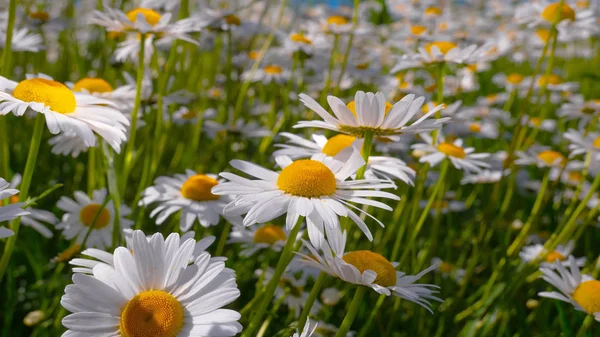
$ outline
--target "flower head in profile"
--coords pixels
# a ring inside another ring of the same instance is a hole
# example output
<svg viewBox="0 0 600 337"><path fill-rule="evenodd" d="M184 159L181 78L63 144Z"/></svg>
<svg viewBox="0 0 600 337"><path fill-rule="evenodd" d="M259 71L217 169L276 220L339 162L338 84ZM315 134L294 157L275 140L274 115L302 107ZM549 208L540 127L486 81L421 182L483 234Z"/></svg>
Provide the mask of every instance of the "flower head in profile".
<svg viewBox="0 0 600 337"><path fill-rule="evenodd" d="M427 132L439 129L450 118L429 118L442 109L444 105L439 105L417 119L413 120L420 111L425 99L424 97L415 98L414 94L407 95L398 102L392 105L385 100L383 93L379 92L375 94L358 91L355 95L355 100L345 105L338 97L328 95L327 100L335 116L335 118L313 99L305 94L299 94L302 103L321 117L324 121L300 121L294 128L314 127L331 130L360 137L367 132L371 132L377 136L396 136L406 133L413 133Z"/></svg>
<svg viewBox="0 0 600 337"><path fill-rule="evenodd" d="M261 226L254 226L250 227L240 226L234 226L229 235L228 243L241 243L242 251L240 252L240 256L247 257L254 255L255 253L264 249L270 249L280 253L285 244L290 231L277 225L271 224L264 224Z"/></svg>
<svg viewBox="0 0 600 337"><path fill-rule="evenodd" d="M570 141L569 147L570 153L569 158L583 154L590 154L593 160L600 160L600 133L592 132L588 133L582 130L577 131L577 130L570 129L564 134L564 138Z"/></svg>
<svg viewBox="0 0 600 337"><path fill-rule="evenodd" d="M554 269L558 263L562 263L565 267L572 263L568 260L571 255L574 248L574 241L570 241L565 245L558 245L554 250L550 251L546 250L543 244L535 244L523 247L523 248L519 255L524 262L529 262L538 261L538 259L542 259L540 265L542 267ZM584 267L586 260L585 256L581 258L576 258L575 263L580 267Z"/></svg>
<svg viewBox="0 0 600 337"><path fill-rule="evenodd" d="M560 168L564 167L567 163L567 158L561 153L557 151L551 149L547 147L538 146L534 146L525 151L516 151L517 159L515 160L515 164L522 165L535 165L541 168L546 167L555 167Z"/></svg>
<svg viewBox="0 0 600 337"><path fill-rule="evenodd" d="M490 168L489 164L481 160L489 157L489 153L474 153L475 149L472 147L463 147L463 143L462 139L456 139L452 141L443 137L442 135L438 134L438 138L435 143L430 135L424 133L419 136L426 142L412 145L413 150L420 152L419 162L426 162L433 166L437 165L445 159L449 160L455 168L469 172L480 172L485 168Z"/></svg>
<svg viewBox="0 0 600 337"><path fill-rule="evenodd" d="M473 44L463 48L452 42L446 41L436 41L426 44L425 46L419 47L418 52L404 55L399 59L397 64L389 72L394 73L403 70L413 68L418 68L445 63L458 64L475 64L479 62L485 61L491 58L493 54L489 53L494 47L490 44L486 44L479 46Z"/></svg>
<svg viewBox="0 0 600 337"><path fill-rule="evenodd" d="M114 254L106 253L114 258L114 264L99 263L94 266L91 274L77 273L73 275L73 284L66 287L60 304L71 313L61 321L68 330L65 335L78 336L121 336L126 337L155 336L172 337L195 336L234 336L243 329L237 321L241 316L237 311L222 308L240 296L233 270L226 268L223 260L213 260L207 252L197 254L194 249L196 242L191 238L183 240L175 232L165 239L159 232L149 239L140 231L134 231L131 246L115 248Z"/></svg>

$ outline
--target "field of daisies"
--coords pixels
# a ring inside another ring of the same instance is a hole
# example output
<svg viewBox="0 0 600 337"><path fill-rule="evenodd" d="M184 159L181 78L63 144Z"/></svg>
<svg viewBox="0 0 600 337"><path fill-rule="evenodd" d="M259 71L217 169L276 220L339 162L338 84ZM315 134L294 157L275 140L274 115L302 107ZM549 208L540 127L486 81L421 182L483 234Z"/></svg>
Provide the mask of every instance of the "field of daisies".
<svg viewBox="0 0 600 337"><path fill-rule="evenodd" d="M480 337L598 337L600 328L600 0L362 0L325 2L312 0L4 0L0 8L0 337L350 337Z"/></svg>

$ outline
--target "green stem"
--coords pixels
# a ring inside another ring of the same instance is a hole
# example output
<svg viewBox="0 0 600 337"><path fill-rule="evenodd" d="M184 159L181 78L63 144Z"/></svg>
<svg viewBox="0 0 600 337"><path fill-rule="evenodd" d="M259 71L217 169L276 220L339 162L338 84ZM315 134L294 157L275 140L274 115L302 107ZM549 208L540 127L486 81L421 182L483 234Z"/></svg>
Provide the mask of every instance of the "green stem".
<svg viewBox="0 0 600 337"><path fill-rule="evenodd" d="M40 145L42 140L42 136L45 126L45 116L39 112L36 117L34 129L31 141L25 168L20 186L19 201L22 202L26 201L29 195L29 191L38 155ZM21 218L20 217L13 220L11 224L11 228L14 233L14 236L9 237L4 248L4 252L0 261L0 281L1 281L8 265L15 246L18 235L21 222Z"/></svg>
<svg viewBox="0 0 600 337"><path fill-rule="evenodd" d="M362 302L361 302L367 288L362 286L358 286L353 299L348 310L346 315L342 323L335 336L336 337L346 337L347 334L352 324L360 306L361 306Z"/></svg>
<svg viewBox="0 0 600 337"><path fill-rule="evenodd" d="M15 23L17 0L10 0L8 11L8 19L6 31L6 36L2 58L2 75L8 77L12 68L10 67L12 51L12 43L13 31ZM0 138L0 177L9 178L10 170L10 159L8 141L10 137L7 136L6 117L2 116L0 119Z"/></svg>
<svg viewBox="0 0 600 337"><path fill-rule="evenodd" d="M215 256L221 256L226 243L227 239L228 236L232 226L230 222L226 221L223 229L221 233L215 254Z"/></svg>
<svg viewBox="0 0 600 337"><path fill-rule="evenodd" d="M377 315L384 301L387 297L386 295L380 295L378 299L374 308L375 309L372 309L367 321L363 326L360 331L358 335L358 337L365 337L369 331L369 330L374 319Z"/></svg>
<svg viewBox="0 0 600 337"><path fill-rule="evenodd" d="M114 158L112 151L107 145L106 143L103 143L103 148L105 156L105 161L107 172L107 183L110 196L114 203L114 223L112 237L112 245L113 249L119 246L121 241L120 213L120 209L121 201L117 181Z"/></svg>
<svg viewBox="0 0 600 337"><path fill-rule="evenodd" d="M340 73L335 87L336 93L340 90L340 85L346 70L350 52L351 51L354 38L354 34L350 34L346 48L343 57ZM353 32L355 30L358 24L359 6L359 0L354 0L353 15L352 19L353 27Z"/></svg>
<svg viewBox="0 0 600 337"><path fill-rule="evenodd" d="M335 34L333 43L330 55L330 60L325 80L324 88L323 89L319 101L320 104L324 106L326 99L331 83L332 72L335 65L335 55L339 44L340 36L337 34Z"/></svg>
<svg viewBox="0 0 600 337"><path fill-rule="evenodd" d="M299 217L298 221L293 228L287 240L273 275L271 279L263 293L255 314L252 319L248 327L242 336L243 337L254 337L256 331L263 320L267 307L272 299L278 284L284 272L292 257L294 245L303 221L303 217Z"/></svg>
<svg viewBox="0 0 600 337"><path fill-rule="evenodd" d="M298 322L298 330L301 331L304 327L311 309L325 281L327 274L322 271L317 278L309 295L301 313Z"/></svg>
<svg viewBox="0 0 600 337"><path fill-rule="evenodd" d="M591 326L594 322L594 316L590 315L587 315L582 325L576 335L576 337L584 337L587 331Z"/></svg>
<svg viewBox="0 0 600 337"><path fill-rule="evenodd" d="M94 147L90 147L88 153L87 182L87 187L88 195L91 195L95 188L96 184L96 148Z"/></svg>
<svg viewBox="0 0 600 337"><path fill-rule="evenodd" d="M362 156L365 162L363 166L358 169L356 176L356 180L359 180L364 179L364 175L366 171L368 164L369 159L372 148L373 140L373 131L365 131L364 138L364 140L362 152Z"/></svg>

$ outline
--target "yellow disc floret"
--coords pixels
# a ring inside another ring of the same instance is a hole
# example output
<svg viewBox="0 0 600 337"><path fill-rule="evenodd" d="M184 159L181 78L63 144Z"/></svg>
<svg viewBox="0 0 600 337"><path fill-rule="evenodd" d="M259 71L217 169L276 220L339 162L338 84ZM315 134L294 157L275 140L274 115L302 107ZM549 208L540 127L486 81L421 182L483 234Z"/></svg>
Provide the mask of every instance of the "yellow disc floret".
<svg viewBox="0 0 600 337"><path fill-rule="evenodd" d="M537 156L538 160L540 160L546 164L549 165L553 165L557 164L563 166L566 162L566 160L564 156L560 153L555 151L548 150L540 152Z"/></svg>
<svg viewBox="0 0 600 337"><path fill-rule="evenodd" d="M72 91L67 87L61 83L55 81L42 78L34 78L21 81L15 88L13 92L13 96L18 99L25 102L33 102L42 103L47 106L53 111L61 113L71 113L75 111L76 105L76 100Z"/></svg>
<svg viewBox="0 0 600 337"><path fill-rule="evenodd" d="M219 200L220 196L212 194L211 189L218 184L218 181L215 179L206 175L199 174L189 177L183 184L180 191L182 196L188 199L199 201L206 201Z"/></svg>
<svg viewBox="0 0 600 337"><path fill-rule="evenodd" d="M260 228L255 231L253 239L254 243L264 243L272 245L279 241L286 241L286 235L282 228L278 226L270 224L266 224Z"/></svg>
<svg viewBox="0 0 600 337"><path fill-rule="evenodd" d="M318 161L307 159L295 161L283 169L278 178L277 185L280 189L289 194L296 196L309 198L333 195L335 193L337 186L336 178L332 171L324 164Z"/></svg>
<svg viewBox="0 0 600 337"><path fill-rule="evenodd" d="M356 137L351 136L343 134L339 134L328 139L327 143L325 145L322 150L323 153L329 156L334 156L343 150L349 147L356 139Z"/></svg>
<svg viewBox="0 0 600 337"><path fill-rule="evenodd" d="M438 151L448 156L449 156L462 159L466 157L466 154L463 148L448 142L442 142L444 143L440 143L437 147Z"/></svg>
<svg viewBox="0 0 600 337"><path fill-rule="evenodd" d="M447 53L451 50L457 47L457 45L451 42L443 41L436 41L438 42L433 42L428 44L424 47L427 52L431 54L432 53L432 49L433 47L437 47L441 53L445 55Z"/></svg>
<svg viewBox="0 0 600 337"><path fill-rule="evenodd" d="M283 70L280 66L274 65L268 65L264 68L264 72L268 74L281 74Z"/></svg>
<svg viewBox="0 0 600 337"><path fill-rule="evenodd" d="M361 250L348 253L343 256L343 260L347 263L352 265L358 269L362 273L367 270L373 270L377 275L374 283L384 287L395 286L397 280L395 268L386 258L379 254L365 250Z"/></svg>
<svg viewBox="0 0 600 337"><path fill-rule="evenodd" d="M600 312L600 281L597 280L583 281L575 290L573 294L573 298L584 310L586 312L590 314Z"/></svg>
<svg viewBox="0 0 600 337"><path fill-rule="evenodd" d="M78 92L84 89L90 93L101 93L112 92L113 90L112 86L107 82L103 79L99 78L95 78L85 77L75 83L72 90Z"/></svg>
<svg viewBox="0 0 600 337"><path fill-rule="evenodd" d="M155 11L151 9L147 8L136 8L136 9L129 11L126 15L129 20L133 22L136 22L138 14L142 14L146 21L146 22L152 26L156 25L160 20L161 19L161 15Z"/></svg>
<svg viewBox="0 0 600 337"><path fill-rule="evenodd" d="M330 16L327 20L327 24L334 25L341 25L348 24L349 22L349 21L346 17L338 15L333 15L335 16Z"/></svg>
<svg viewBox="0 0 600 337"><path fill-rule="evenodd" d="M111 217L110 212L104 207L100 204L92 203L83 207L80 212L80 220L84 226L89 227L94 225L94 229L100 229L104 228L109 225ZM94 218L95 220L97 213L98 215L96 222L94 224Z"/></svg>
<svg viewBox="0 0 600 337"><path fill-rule="evenodd" d="M308 45L312 45L312 41L304 35L299 33L294 33L290 35L290 40L294 42L300 43Z"/></svg>
<svg viewBox="0 0 600 337"><path fill-rule="evenodd" d="M183 326L184 320L184 311L182 306L177 299L170 294L166 292L158 290L148 290L140 293L131 299L125 306L121 313L120 322L120 334L124 337L176 337Z"/></svg>
<svg viewBox="0 0 600 337"><path fill-rule="evenodd" d="M559 2L548 5L543 11L542 14L542 18L551 23L553 23L567 19L574 21L576 17L575 11L567 4L563 4L561 9Z"/></svg>
<svg viewBox="0 0 600 337"><path fill-rule="evenodd" d="M557 251L551 251L546 257L546 262L551 263L553 263L557 261L563 261L566 259L564 255Z"/></svg>
<svg viewBox="0 0 600 337"><path fill-rule="evenodd" d="M235 15L231 14L224 17L225 22L230 25L239 26L241 26L242 23L240 18Z"/></svg>
<svg viewBox="0 0 600 337"><path fill-rule="evenodd" d="M506 77L507 82L511 84L519 84L523 81L524 77L520 74L516 73L512 73Z"/></svg>
<svg viewBox="0 0 600 337"><path fill-rule="evenodd" d="M593 142L593 146L596 148L599 148L600 150L600 137L596 137Z"/></svg>

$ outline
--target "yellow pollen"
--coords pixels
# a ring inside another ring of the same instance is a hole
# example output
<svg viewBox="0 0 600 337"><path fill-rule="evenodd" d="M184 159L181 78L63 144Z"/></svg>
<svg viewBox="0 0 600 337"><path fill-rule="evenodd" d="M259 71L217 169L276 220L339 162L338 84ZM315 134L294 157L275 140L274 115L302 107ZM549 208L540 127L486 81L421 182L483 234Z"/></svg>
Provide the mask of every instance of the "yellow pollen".
<svg viewBox="0 0 600 337"><path fill-rule="evenodd" d="M140 293L128 301L121 313L120 322L120 332L123 337L176 337L182 328L184 321L184 311L182 306L177 299L170 294L160 290L148 290Z"/></svg>
<svg viewBox="0 0 600 337"><path fill-rule="evenodd" d="M460 147L448 142L443 142L438 145L437 149L442 153L448 156L449 156L462 159L466 157L466 154L464 150Z"/></svg>
<svg viewBox="0 0 600 337"><path fill-rule="evenodd" d="M302 43L308 45L312 45L312 41L305 36L305 35L299 33L295 33L290 35L290 40L294 42Z"/></svg>
<svg viewBox="0 0 600 337"><path fill-rule="evenodd" d="M563 261L567 258L560 253L556 251L551 251L546 257L546 262L551 263L558 261Z"/></svg>
<svg viewBox="0 0 600 337"><path fill-rule="evenodd" d="M327 143L325 145L322 150L322 154L323 153L329 156L334 156L343 150L349 147L356 139L356 137L351 136L343 134L339 134L328 139Z"/></svg>
<svg viewBox="0 0 600 337"><path fill-rule="evenodd" d="M432 49L433 47L437 47L441 53L445 55L448 52L453 49L457 47L457 45L453 43L445 41L436 41L438 42L433 42L428 44L424 47L426 51L430 54L432 53Z"/></svg>
<svg viewBox="0 0 600 337"><path fill-rule="evenodd" d="M454 270L454 266L452 264L445 262L441 262L438 268L443 273L449 274L450 273Z"/></svg>
<svg viewBox="0 0 600 337"><path fill-rule="evenodd" d="M411 33L418 36L426 32L427 28L425 26L419 25L413 25L411 28Z"/></svg>
<svg viewBox="0 0 600 337"><path fill-rule="evenodd" d="M477 69L477 64L470 64L468 65L467 66L467 67L470 71L475 72Z"/></svg>
<svg viewBox="0 0 600 337"><path fill-rule="evenodd" d="M282 69L281 67L274 65L269 65L264 68L264 72L270 74L281 74L283 70Z"/></svg>
<svg viewBox="0 0 600 337"><path fill-rule="evenodd" d="M379 254L365 250L358 250L360 251L349 252L343 256L343 260L347 263L352 265L358 269L362 273L367 270L373 270L377 275L374 283L384 287L395 286L397 280L395 268L386 258Z"/></svg>
<svg viewBox="0 0 600 337"><path fill-rule="evenodd" d="M548 40L550 36L550 31L547 29L541 28L536 30L536 34L541 40L545 42L548 41Z"/></svg>
<svg viewBox="0 0 600 337"><path fill-rule="evenodd" d="M103 79L99 78L95 78L85 77L74 84L73 91L79 92L84 89L91 93L99 93L112 92L113 90L112 86L107 82Z"/></svg>
<svg viewBox="0 0 600 337"><path fill-rule="evenodd" d="M162 16L155 11L151 9L147 8L136 8L136 9L129 11L126 15L127 17L130 21L135 23L137 19L137 15L140 13L142 14L146 21L146 22L152 26L154 26L160 21L161 17Z"/></svg>
<svg viewBox="0 0 600 337"><path fill-rule="evenodd" d="M125 34L124 32L108 31L107 33L107 37L110 39L117 39L121 37L125 36Z"/></svg>
<svg viewBox="0 0 600 337"><path fill-rule="evenodd" d="M565 19L569 19L570 21L574 21L576 17L575 11L567 4L563 4L561 9L560 7L560 3L554 3L549 5L543 10L542 14L542 18L551 23L559 22Z"/></svg>
<svg viewBox="0 0 600 337"><path fill-rule="evenodd" d="M347 104L347 108L352 112L355 117L357 118L355 101L352 101ZM393 106L392 104L386 101L385 106L385 111L384 115L387 116L387 115Z"/></svg>
<svg viewBox="0 0 600 337"><path fill-rule="evenodd" d="M9 202L10 204L14 204L19 202L19 195L17 194L15 195L13 195L9 197Z"/></svg>
<svg viewBox="0 0 600 337"><path fill-rule="evenodd" d="M506 79L508 83L515 84L519 84L523 81L524 77L520 74L516 73L511 73L513 74L508 75Z"/></svg>
<svg viewBox="0 0 600 337"><path fill-rule="evenodd" d="M589 280L581 283L575 290L572 295L574 300L583 308L586 313L591 314L595 313L600 312L600 281L594 280Z"/></svg>
<svg viewBox="0 0 600 337"><path fill-rule="evenodd" d="M201 174L197 174L187 179L183 184L180 191L183 197L196 201L206 201L219 200L220 196L211 193L211 189L218 184L217 180L211 177Z"/></svg>
<svg viewBox="0 0 600 337"><path fill-rule="evenodd" d="M282 228L278 226L270 224L266 224L260 228L255 231L253 239L254 243L265 243L270 245L274 245L277 241L286 241L286 235Z"/></svg>
<svg viewBox="0 0 600 337"><path fill-rule="evenodd" d="M59 253L55 260L55 261L60 262L66 262L70 260L74 255L78 254L81 250L81 245L79 244L73 244L63 252Z"/></svg>
<svg viewBox="0 0 600 337"><path fill-rule="evenodd" d="M538 85L542 86L545 85L551 84L552 85L556 85L561 83L561 79L558 75L552 74L548 76L542 75L538 80Z"/></svg>
<svg viewBox="0 0 600 337"><path fill-rule="evenodd" d="M230 25L241 26L241 22L240 18L234 15L228 15L224 17L226 23Z"/></svg>
<svg viewBox="0 0 600 337"><path fill-rule="evenodd" d="M185 120L190 120L194 119L197 115L197 112L191 110L187 110L186 112L181 115L181 118Z"/></svg>
<svg viewBox="0 0 600 337"><path fill-rule="evenodd" d="M279 175L277 182L278 188L291 195L302 197L309 198L333 195L335 193L337 186L336 178L332 171L324 164L318 161L307 159L295 161L283 169Z"/></svg>
<svg viewBox="0 0 600 337"><path fill-rule="evenodd" d="M478 123L471 123L469 126L469 130L474 133L478 133L481 132L481 125Z"/></svg>
<svg viewBox="0 0 600 337"><path fill-rule="evenodd" d="M557 163L562 166L566 163L566 160L564 156L558 152L549 150L548 150L540 152L537 156L537 158L542 161L548 165L552 165L555 163Z"/></svg>
<svg viewBox="0 0 600 337"><path fill-rule="evenodd" d="M100 229L104 228L109 225L111 216L108 210L100 204L91 203L85 206L81 209L80 214L80 220L84 226L89 227L93 224L95 229ZM96 221L95 224L94 223L94 219L98 213L100 212Z"/></svg>
<svg viewBox="0 0 600 337"><path fill-rule="evenodd" d="M593 146L596 148L600 148L600 137L596 137L598 138L595 138L593 142Z"/></svg>
<svg viewBox="0 0 600 337"><path fill-rule="evenodd" d="M341 25L348 24L349 22L349 20L345 17L338 15L333 15L335 16L330 16L327 20L327 24L332 25Z"/></svg>
<svg viewBox="0 0 600 337"><path fill-rule="evenodd" d="M49 15L48 13L43 11L38 11L40 12L31 12L29 13L29 17L36 20L44 21L44 22L49 20Z"/></svg>
<svg viewBox="0 0 600 337"><path fill-rule="evenodd" d="M438 7L432 6L426 8L424 13L425 15L438 16L442 14L442 9Z"/></svg>
<svg viewBox="0 0 600 337"><path fill-rule="evenodd" d="M13 92L14 97L25 102L33 102L42 103L47 106L49 106L51 110L61 113L73 113L76 107L76 100L72 91L67 87L61 83L55 81L42 78L33 78L21 81L15 88Z"/></svg>

